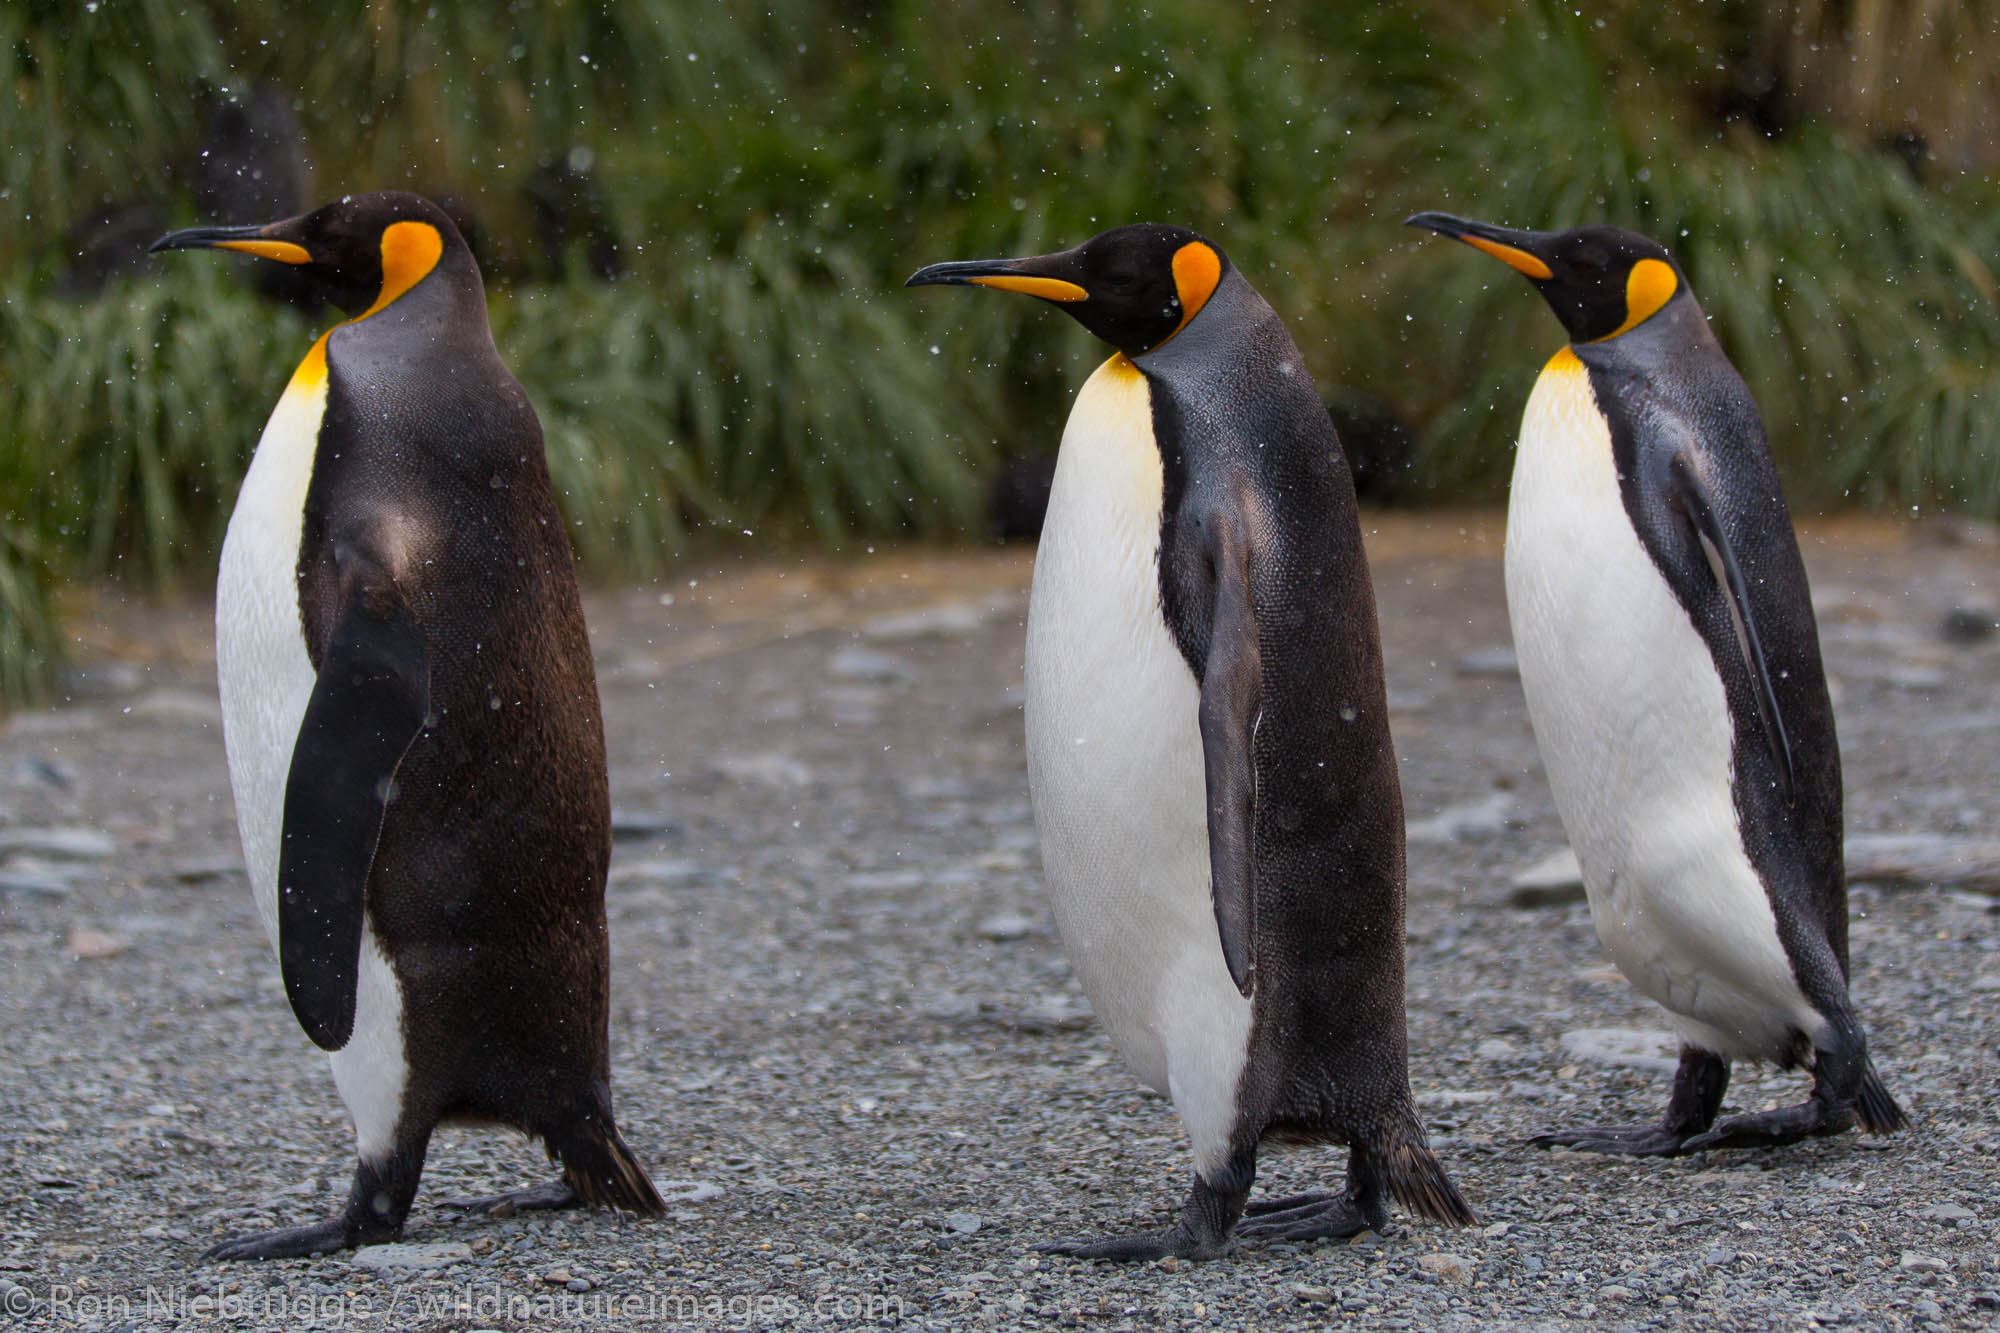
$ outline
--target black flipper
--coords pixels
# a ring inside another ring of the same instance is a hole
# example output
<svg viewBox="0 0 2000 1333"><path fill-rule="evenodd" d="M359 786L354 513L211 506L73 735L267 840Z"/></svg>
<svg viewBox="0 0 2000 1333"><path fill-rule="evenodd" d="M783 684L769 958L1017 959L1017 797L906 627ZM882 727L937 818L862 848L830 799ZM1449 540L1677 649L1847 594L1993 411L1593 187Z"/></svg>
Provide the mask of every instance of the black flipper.
<svg viewBox="0 0 2000 1333"><path fill-rule="evenodd" d="M397 765L424 725L428 709L428 653L421 627L385 567L344 543L335 552L339 583L339 608L297 739L285 793L278 894L279 953L288 999L307 1036L328 1051L341 1049L352 1035L366 887Z"/></svg>
<svg viewBox="0 0 2000 1333"><path fill-rule="evenodd" d="M1206 554L1214 580L1213 614L1202 681L1199 719L1204 755L1212 896L1224 958L1233 981L1246 998L1254 988L1254 933L1255 913L1253 843L1256 778L1253 743L1261 692L1261 657L1251 592L1248 535L1241 513L1223 509L1210 514Z"/></svg>
<svg viewBox="0 0 2000 1333"><path fill-rule="evenodd" d="M1686 500L1687 511L1699 535L1712 548L1723 573L1723 582L1740 627L1767 745L1781 778L1785 800L1792 801L1795 777L1791 751L1752 608L1752 598L1739 562L1716 515L1715 508L1702 483L1696 466L1685 452L1674 455L1669 468Z"/></svg>

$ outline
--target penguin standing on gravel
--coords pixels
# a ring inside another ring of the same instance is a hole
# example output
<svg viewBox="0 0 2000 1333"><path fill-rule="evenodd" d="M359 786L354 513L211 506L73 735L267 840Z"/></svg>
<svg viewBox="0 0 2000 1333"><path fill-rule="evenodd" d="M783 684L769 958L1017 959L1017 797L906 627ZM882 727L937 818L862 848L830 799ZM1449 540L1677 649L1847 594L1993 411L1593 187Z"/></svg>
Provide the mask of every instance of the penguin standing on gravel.
<svg viewBox="0 0 2000 1333"><path fill-rule="evenodd" d="M153 249L228 249L299 267L354 317L318 339L293 374L260 439L227 530L217 592L217 661L232 789L255 902L277 950L289 1003L307 1034L326 1051L357 1132L359 1158L346 1208L334 1219L224 1241L207 1258L291 1258L397 1237L413 1200L432 1128L446 1120L501 1123L540 1138L563 1169L560 1182L464 1206L558 1207L590 1202L652 1215L663 1203L614 1126L608 1080L608 940L602 899L609 856L608 785L599 703L572 562L532 406L493 348L479 272L451 220L430 201L392 191L346 198L286 222L174 232Z"/></svg>
<svg viewBox="0 0 2000 1333"><path fill-rule="evenodd" d="M1581 864L1594 924L1628 980L1674 1015L1685 1044L1662 1123L1545 1133L1536 1144L1649 1156L1780 1144L1861 1126L1882 1135L1907 1123L1869 1063L1863 1030L1850 1003L1840 761L1807 580L1758 411L1669 252L1643 235L1602 225L1557 232L1512 230L1432 212L1408 220L1497 257L1532 280L1572 338L1543 368L1525 411L1511 489L1505 555L1507 599L1526 701L1558 810ZM1733 1058L1812 1068L1813 1092L1804 1104L1716 1121Z"/></svg>
<svg viewBox="0 0 2000 1333"><path fill-rule="evenodd" d="M1404 1007L1404 838L1375 613L1351 483L1337 438L1298 351L1277 316L1212 242L1184 228L1143 223L1108 231L1072 250L1026 259L945 263L921 269L907 285L972 284L1050 300L1118 350L1086 383L1067 423L1035 565L1027 630L1026 719L1030 782L1046 874L1069 960L1118 1049L1144 1081L1171 1098L1192 1140L1195 1182L1177 1223L1163 1232L1049 1246L1060 1254L1126 1260L1216 1255L1237 1234L1288 1240L1349 1235L1386 1220L1385 1192L1419 1215L1462 1225L1472 1216L1427 1145L1408 1085ZM1245 1209L1264 1139L1349 1144L1348 1188L1262 1203Z"/></svg>

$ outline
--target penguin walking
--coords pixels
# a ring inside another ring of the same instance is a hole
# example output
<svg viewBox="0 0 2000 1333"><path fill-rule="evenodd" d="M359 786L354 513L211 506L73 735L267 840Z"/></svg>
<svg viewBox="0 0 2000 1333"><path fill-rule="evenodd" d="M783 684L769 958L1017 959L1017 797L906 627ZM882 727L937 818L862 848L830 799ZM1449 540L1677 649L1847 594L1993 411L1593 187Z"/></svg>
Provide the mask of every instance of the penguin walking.
<svg viewBox="0 0 2000 1333"><path fill-rule="evenodd" d="M1544 367L1526 407L1511 488L1505 554L1507 598L1523 688L1558 810L1580 862L1597 933L1628 980L1673 1015L1684 1042L1666 1113L1658 1125L1589 1127L1541 1135L1537 1145L1652 1156L1780 1144L1851 1127L1886 1135L1907 1123L1868 1060L1863 1030L1849 999L1841 767L1805 572L1755 402L1712 334L1681 269L1662 246L1634 232L1599 225L1552 233L1511 229L1425 212L1408 220L1497 257L1533 281L1572 339ZM1813 1090L1804 1104L1716 1121L1733 1058L1812 1068Z"/></svg>
<svg viewBox="0 0 2000 1333"><path fill-rule="evenodd" d="M1408 1086L1404 1002L1405 839L1374 608L1351 482L1337 438L1296 347L1277 316L1213 243L1181 227L1141 224L1112 229L1069 251L1023 259L945 263L920 269L907 285L970 284L1032 295L1056 304L1117 350L1085 384L1066 426L1036 558L1027 628L1026 721L1030 784L1046 875L1068 957L1117 1048L1141 1079L1172 1100L1194 1148L1194 1184L1177 1223L1162 1232L1048 1246L1055 1253L1120 1260L1214 1256L1237 1234L1283 1240L1346 1236L1386 1220L1385 1192L1419 1215L1462 1225L1472 1216L1429 1147ZM1348 1144L1348 1186L1248 1207L1258 1148L1265 1139Z"/></svg>
<svg viewBox="0 0 2000 1333"><path fill-rule="evenodd" d="M433 1126L451 1120L505 1124L542 1140L563 1171L560 1182L462 1205L551 1208L586 1202L655 1215L664 1205L613 1122L607 1044L609 964L603 893L609 855L609 801L601 715L573 566L532 406L493 348L479 272L454 225L436 205L408 193L349 196L300 217L263 226L197 228L165 236L152 249L216 248L286 263L321 281L350 319L316 340L291 378L260 439L227 530L217 590L217 662L232 790L256 906L277 951L289 1003L308 1036L325 1050L356 1131L359 1157L348 1202L337 1218L224 1241L205 1258L292 1258L397 1237L411 1206Z"/></svg>

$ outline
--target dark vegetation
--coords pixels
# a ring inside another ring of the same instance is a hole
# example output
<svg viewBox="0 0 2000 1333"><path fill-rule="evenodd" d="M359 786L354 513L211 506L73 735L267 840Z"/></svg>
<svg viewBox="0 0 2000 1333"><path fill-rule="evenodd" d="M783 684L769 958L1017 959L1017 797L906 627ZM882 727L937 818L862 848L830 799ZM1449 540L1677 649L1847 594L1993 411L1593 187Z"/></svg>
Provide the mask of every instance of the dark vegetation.
<svg viewBox="0 0 2000 1333"><path fill-rule="evenodd" d="M1022 299L897 290L921 262L1052 249L1139 217L1185 222L1215 237L1288 319L1322 387L1369 423L1396 500L1497 495L1525 389L1560 335L1538 300L1502 267L1400 229L1402 216L1432 206L1523 226L1608 220L1652 232L1675 249L1764 410L1797 507L1892 504L2000 515L2000 192L1992 4L1962 0L1861 27L1844 5L1769 0L1697 5L1491 3L1148 5L1086 0L1009 7L888 0L780 0L749 8L652 0L496 6L383 0L365 7L28 0L0 10L0 496L0 691L19 699L53 678L50 588L76 576L154 585L207 578L249 449L293 362L333 315L245 259L147 260L140 249L159 229L394 185L442 197L466 222L488 275L497 338L540 409L581 558L598 575L649 575L696 546L986 532L983 486L1015 461L1054 448L1071 391L1101 354L1083 333Z"/></svg>

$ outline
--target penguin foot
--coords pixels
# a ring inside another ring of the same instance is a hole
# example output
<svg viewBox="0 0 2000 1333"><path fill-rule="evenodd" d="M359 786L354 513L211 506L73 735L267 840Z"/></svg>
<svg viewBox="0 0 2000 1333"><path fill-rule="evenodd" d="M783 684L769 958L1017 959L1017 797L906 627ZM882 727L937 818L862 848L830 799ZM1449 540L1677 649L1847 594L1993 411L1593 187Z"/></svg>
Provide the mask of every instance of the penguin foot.
<svg viewBox="0 0 2000 1333"><path fill-rule="evenodd" d="M1695 1150L1686 1134L1660 1125L1611 1125L1545 1132L1528 1140L1528 1146L1540 1148L1564 1148L1577 1151L1636 1156L1674 1156Z"/></svg>
<svg viewBox="0 0 2000 1333"><path fill-rule="evenodd" d="M1197 1236L1180 1225L1164 1231L1108 1238L1094 1241L1061 1241L1044 1243L1033 1247L1037 1252L1077 1258L1123 1262L1144 1262L1155 1261L1169 1256L1194 1260L1214 1258L1226 1252L1229 1247L1227 1235Z"/></svg>
<svg viewBox="0 0 2000 1333"><path fill-rule="evenodd" d="M1343 1239L1387 1224L1387 1211L1378 1203L1372 1212L1346 1193L1316 1191L1261 1202L1245 1208L1245 1218L1235 1230L1240 1238L1267 1242L1321 1239Z"/></svg>
<svg viewBox="0 0 2000 1333"><path fill-rule="evenodd" d="M1856 1117L1850 1108L1837 1108L1814 1098L1798 1105L1724 1119L1707 1132L1688 1139L1682 1146L1682 1152L1781 1146L1810 1137L1840 1134L1853 1126Z"/></svg>
<svg viewBox="0 0 2000 1333"><path fill-rule="evenodd" d="M211 1247L200 1255L201 1261L228 1261L294 1258L337 1252L367 1242L395 1240L401 1233L400 1225L373 1235L350 1226L346 1218L338 1217L309 1225L274 1229L225 1241Z"/></svg>
<svg viewBox="0 0 2000 1333"><path fill-rule="evenodd" d="M505 1219L523 1211L544 1211L565 1209L582 1206L583 1201L566 1181L559 1180L541 1185L485 1196L442 1200L440 1206Z"/></svg>

